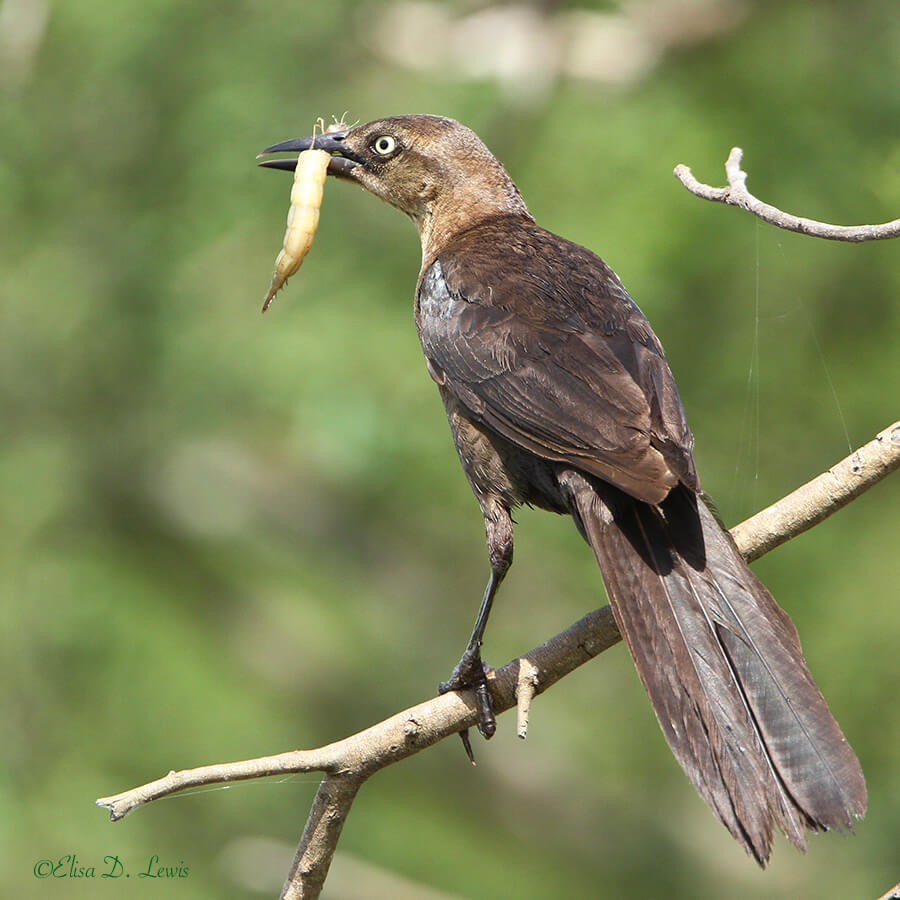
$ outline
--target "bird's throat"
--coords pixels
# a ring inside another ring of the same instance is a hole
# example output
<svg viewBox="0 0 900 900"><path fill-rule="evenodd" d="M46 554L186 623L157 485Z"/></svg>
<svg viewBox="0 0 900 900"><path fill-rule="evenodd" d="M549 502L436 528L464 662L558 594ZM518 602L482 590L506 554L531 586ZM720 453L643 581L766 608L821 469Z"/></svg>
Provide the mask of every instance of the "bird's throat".
<svg viewBox="0 0 900 900"><path fill-rule="evenodd" d="M507 178L503 182L484 185L477 182L456 185L453 191L444 192L430 201L420 216L411 216L419 231L422 249L422 272L436 259L441 248L448 245L454 236L470 229L486 220L508 215L533 219L523 199L512 181Z"/></svg>

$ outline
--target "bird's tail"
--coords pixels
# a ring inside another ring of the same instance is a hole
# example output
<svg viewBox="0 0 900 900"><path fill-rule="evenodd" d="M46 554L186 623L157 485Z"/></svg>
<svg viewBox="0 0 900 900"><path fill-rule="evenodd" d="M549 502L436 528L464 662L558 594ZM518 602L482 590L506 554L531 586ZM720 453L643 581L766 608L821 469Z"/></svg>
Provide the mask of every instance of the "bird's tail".
<svg viewBox="0 0 900 900"><path fill-rule="evenodd" d="M614 488L569 469L558 476L577 523L597 556L619 630L627 644L672 751L700 793L735 838L763 865L769 857L775 822L799 849L806 850L805 829L845 828L866 810L866 788L860 765L808 670L793 623L747 566L731 538L693 491L679 485L657 508L636 500Z"/></svg>

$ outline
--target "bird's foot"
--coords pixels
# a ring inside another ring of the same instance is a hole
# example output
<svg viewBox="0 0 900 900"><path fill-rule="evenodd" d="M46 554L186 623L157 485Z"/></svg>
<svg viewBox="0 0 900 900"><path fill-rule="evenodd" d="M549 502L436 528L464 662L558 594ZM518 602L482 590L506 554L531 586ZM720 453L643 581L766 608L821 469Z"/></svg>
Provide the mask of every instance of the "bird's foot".
<svg viewBox="0 0 900 900"><path fill-rule="evenodd" d="M494 670L483 662L480 655L480 647L468 647L460 661L454 669L449 680L439 684L437 693L442 694L453 691L470 689L475 692L479 716L478 729L487 740L496 732L496 723L489 683L489 679L493 677Z"/></svg>

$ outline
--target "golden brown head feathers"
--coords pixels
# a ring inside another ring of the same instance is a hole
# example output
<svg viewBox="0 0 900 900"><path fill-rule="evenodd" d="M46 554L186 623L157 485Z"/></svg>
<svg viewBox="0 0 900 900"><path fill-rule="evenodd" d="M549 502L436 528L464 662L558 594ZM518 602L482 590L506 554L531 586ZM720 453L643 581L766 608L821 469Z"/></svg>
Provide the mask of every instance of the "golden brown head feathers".
<svg viewBox="0 0 900 900"><path fill-rule="evenodd" d="M454 234L490 217L507 214L532 218L519 191L503 167L474 132L455 120L431 115L404 115L377 120L352 128L341 142L362 163L346 172L345 177L358 183L377 196L409 215L419 228L425 264L432 257L434 249L443 245Z"/></svg>

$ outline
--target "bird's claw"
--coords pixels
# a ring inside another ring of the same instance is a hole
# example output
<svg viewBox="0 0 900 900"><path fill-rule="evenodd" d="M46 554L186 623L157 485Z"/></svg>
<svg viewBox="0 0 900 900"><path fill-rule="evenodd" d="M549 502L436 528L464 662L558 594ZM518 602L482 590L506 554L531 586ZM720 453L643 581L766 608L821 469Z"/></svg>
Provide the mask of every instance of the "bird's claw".
<svg viewBox="0 0 900 900"><path fill-rule="evenodd" d="M442 694L453 691L469 689L474 690L479 714L478 730L487 739L491 738L497 730L489 682L495 671L481 660L479 647L467 649L460 661L454 669L449 680L439 684L437 693Z"/></svg>

